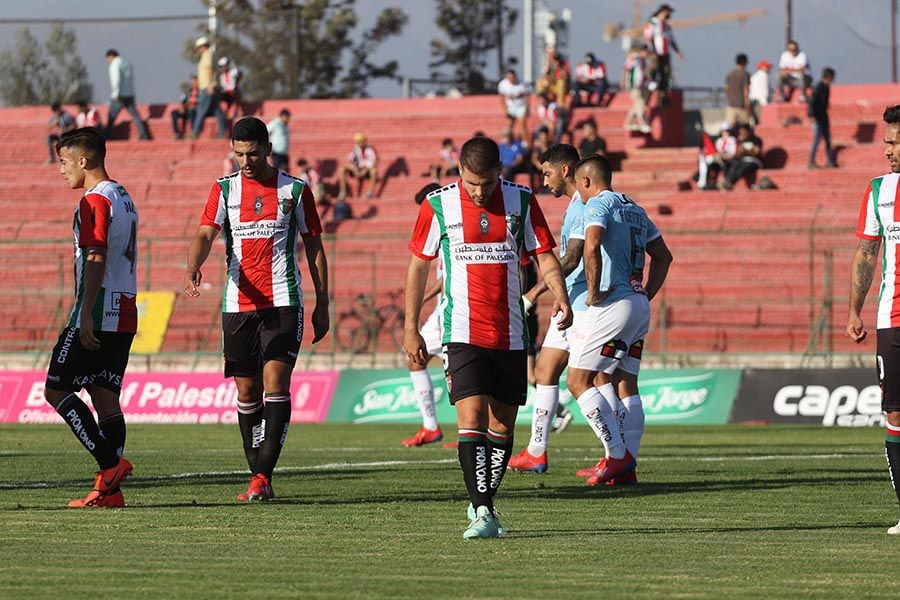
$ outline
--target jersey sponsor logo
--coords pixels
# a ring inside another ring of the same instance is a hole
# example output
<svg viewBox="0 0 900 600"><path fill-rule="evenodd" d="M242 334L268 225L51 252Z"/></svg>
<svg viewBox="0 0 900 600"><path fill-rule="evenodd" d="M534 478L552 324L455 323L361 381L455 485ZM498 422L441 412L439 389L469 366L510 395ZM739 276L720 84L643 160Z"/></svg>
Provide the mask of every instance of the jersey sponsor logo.
<svg viewBox="0 0 900 600"><path fill-rule="evenodd" d="M462 244L457 246L451 247L451 259L455 262L460 262L468 264L478 264L501 263L517 262L519 259L516 249L505 243L499 243L495 244Z"/></svg>
<svg viewBox="0 0 900 600"><path fill-rule="evenodd" d="M266 238L271 237L286 230L287 225L278 221L254 221L247 223L232 224L231 233L235 239Z"/></svg>
<svg viewBox="0 0 900 600"><path fill-rule="evenodd" d="M476 483L477 490L482 493L487 493L488 489L487 476L488 472L487 463L487 456L486 447L483 445L479 445L476 450L476 463L475 467Z"/></svg>
<svg viewBox="0 0 900 600"><path fill-rule="evenodd" d="M884 234L886 239L890 241L895 241L900 240L900 224L895 223L891 223L884 227Z"/></svg>
<svg viewBox="0 0 900 600"><path fill-rule="evenodd" d="M75 337L75 328L70 328L67 333L60 348L59 354L57 358L57 363L61 364L65 364L70 350Z"/></svg>
<svg viewBox="0 0 900 600"><path fill-rule="evenodd" d="M294 208L294 199L291 197L283 197L278 199L278 204L279 208L284 215L288 215Z"/></svg>
<svg viewBox="0 0 900 600"><path fill-rule="evenodd" d="M505 449L501 448L492 447L490 459L491 467L491 481L490 488L495 489L499 486L501 473L502 474L504 458L506 451Z"/></svg>
<svg viewBox="0 0 900 600"><path fill-rule="evenodd" d="M780 416L809 416L822 417L822 425L855 426L881 425L885 422L881 409L881 391L878 385L867 386L860 389L852 385L841 385L832 390L822 385L788 385L780 388L776 393L773 400L773 411Z"/></svg>
<svg viewBox="0 0 900 600"><path fill-rule="evenodd" d="M263 207L263 200L261 196L257 196L254 201L254 208L255 214L259 215L262 213Z"/></svg>
<svg viewBox="0 0 900 600"><path fill-rule="evenodd" d="M69 423L71 428L78 438L87 449L93 451L96 447L96 443L92 440L84 429L84 425L81 419L78 415L75 409L71 409L66 415L66 419Z"/></svg>

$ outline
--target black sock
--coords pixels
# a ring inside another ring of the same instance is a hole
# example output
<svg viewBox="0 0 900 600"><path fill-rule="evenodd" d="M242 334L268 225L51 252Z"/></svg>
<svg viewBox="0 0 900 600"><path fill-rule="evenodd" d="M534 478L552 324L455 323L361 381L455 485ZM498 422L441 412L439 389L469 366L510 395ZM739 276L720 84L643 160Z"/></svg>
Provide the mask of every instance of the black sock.
<svg viewBox="0 0 900 600"><path fill-rule="evenodd" d="M900 502L900 435L890 435L894 432L888 431L888 435L886 435L885 452L888 464L891 481L899 502Z"/></svg>
<svg viewBox="0 0 900 600"><path fill-rule="evenodd" d="M262 416L263 432L263 439L259 449L259 453L254 474L262 474L271 481L272 473L276 465L289 428L291 413L291 398L289 394L281 394L277 395L266 395Z"/></svg>
<svg viewBox="0 0 900 600"><path fill-rule="evenodd" d="M101 470L113 467L118 463L118 458L113 450L101 433L93 415L85 404L74 393L67 396L55 407L75 436L91 454L97 462Z"/></svg>
<svg viewBox="0 0 900 600"><path fill-rule="evenodd" d="M490 491L490 470L487 443L485 437L485 432L465 429L459 429L458 455L459 461L463 474L463 478L473 507L486 506L493 512L492 497Z"/></svg>
<svg viewBox="0 0 900 600"><path fill-rule="evenodd" d="M242 438L245 455L249 467L251 472L255 472L259 454L259 448L263 438L262 424L263 416L263 405L261 399L255 402L245 403L238 401L238 423Z"/></svg>
<svg viewBox="0 0 900 600"><path fill-rule="evenodd" d="M114 453L118 456L123 456L126 437L126 425L123 414L121 412L105 417L99 420L99 426L101 433Z"/></svg>
<svg viewBox="0 0 900 600"><path fill-rule="evenodd" d="M501 434L489 429L486 436L488 452L490 459L490 492L492 499L496 493L504 476L513 451L513 436L511 432L508 434Z"/></svg>

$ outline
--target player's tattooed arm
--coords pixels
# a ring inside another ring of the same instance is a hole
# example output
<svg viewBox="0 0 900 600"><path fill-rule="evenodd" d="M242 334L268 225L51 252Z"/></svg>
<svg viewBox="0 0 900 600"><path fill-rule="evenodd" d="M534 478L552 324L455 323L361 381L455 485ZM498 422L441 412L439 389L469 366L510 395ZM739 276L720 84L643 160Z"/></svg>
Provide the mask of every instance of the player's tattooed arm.
<svg viewBox="0 0 900 600"><path fill-rule="evenodd" d="M858 343L863 341L867 335L861 315L862 308L873 280L880 248L880 240L871 240L861 239L854 255L851 270L851 284L848 323L846 330L846 335Z"/></svg>
<svg viewBox="0 0 900 600"><path fill-rule="evenodd" d="M571 239L567 242L565 254L559 258L559 263L561 268L563 279L573 272L581 261L583 252L584 241L580 239ZM549 289L545 276L541 281L525 294L529 301L533 303L544 293Z"/></svg>

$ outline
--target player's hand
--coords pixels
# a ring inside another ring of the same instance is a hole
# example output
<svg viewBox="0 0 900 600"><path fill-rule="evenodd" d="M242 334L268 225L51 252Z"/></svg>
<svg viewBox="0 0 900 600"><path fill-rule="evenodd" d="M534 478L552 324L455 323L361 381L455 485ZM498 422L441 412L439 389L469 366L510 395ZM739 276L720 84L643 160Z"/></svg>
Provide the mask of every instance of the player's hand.
<svg viewBox="0 0 900 600"><path fill-rule="evenodd" d="M326 336L330 327L330 319L328 311L329 306L327 301L322 303L317 302L317 303L312 315L312 321L314 336L312 343L315 344Z"/></svg>
<svg viewBox="0 0 900 600"><path fill-rule="evenodd" d="M562 303L558 300L555 299L552 311L553 317L559 316L557 319L557 329L562 330L569 328L573 322L573 313L571 307L568 303Z"/></svg>
<svg viewBox="0 0 900 600"><path fill-rule="evenodd" d="M87 350L93 352L100 349L100 340L95 336L91 326L85 326L85 324L92 324L92 316L89 311L86 315L82 311L81 318L81 326L79 329L79 336L82 347Z"/></svg>
<svg viewBox="0 0 900 600"><path fill-rule="evenodd" d="M198 297L200 294L199 289L202 279L202 275L199 269L195 270L189 270L186 273L183 280L183 289L186 294L191 297Z"/></svg>
<svg viewBox="0 0 900 600"><path fill-rule="evenodd" d="M406 351L408 359L411 363L424 366L427 364L428 354L424 338L417 331L413 333L406 333L404 340L404 348Z"/></svg>
<svg viewBox="0 0 900 600"><path fill-rule="evenodd" d="M851 314L848 320L848 324L845 332L847 336L857 344L863 342L867 336L867 332L860 316L858 315Z"/></svg>

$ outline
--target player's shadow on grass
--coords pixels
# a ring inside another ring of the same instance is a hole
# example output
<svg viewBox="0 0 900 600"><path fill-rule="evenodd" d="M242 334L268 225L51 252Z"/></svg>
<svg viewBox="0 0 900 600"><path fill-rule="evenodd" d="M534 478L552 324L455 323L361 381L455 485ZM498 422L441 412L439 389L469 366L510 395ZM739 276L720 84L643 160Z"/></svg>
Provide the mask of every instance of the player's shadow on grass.
<svg viewBox="0 0 900 600"><path fill-rule="evenodd" d="M840 529L854 530L883 528L884 523L880 521L867 523L851 523L759 526L738 527L734 526L722 527L647 527L633 528L605 527L560 530L511 531L503 537L510 539L534 539L560 537L567 537L591 535L617 536L622 535L668 535L690 533L742 533L765 532L816 531Z"/></svg>

